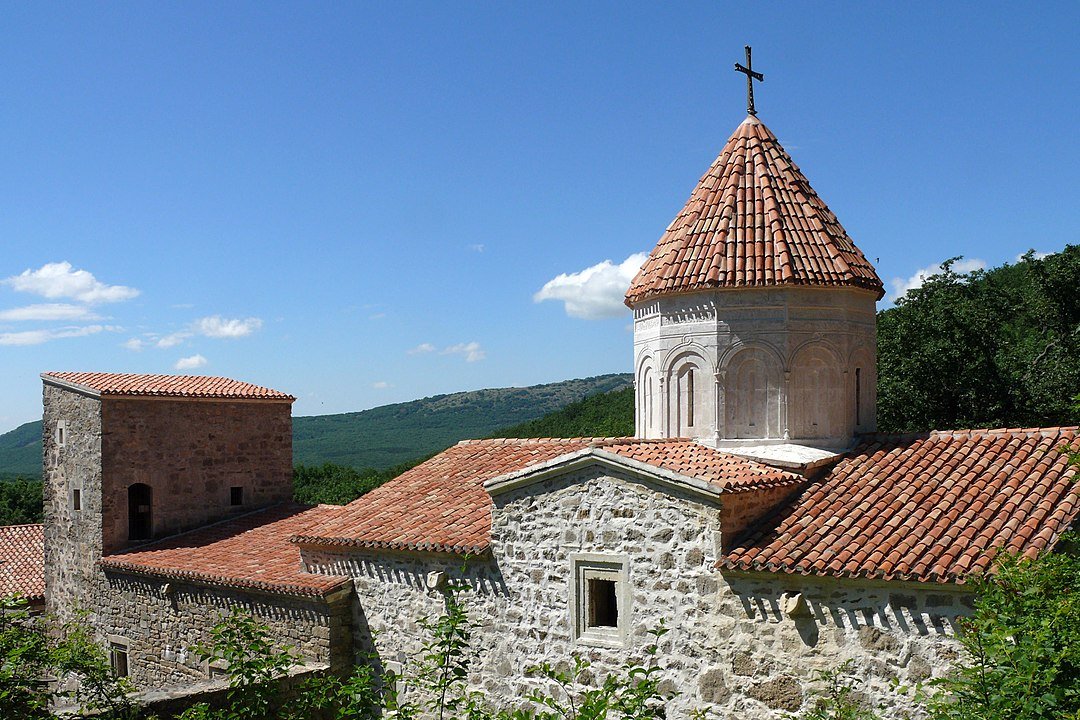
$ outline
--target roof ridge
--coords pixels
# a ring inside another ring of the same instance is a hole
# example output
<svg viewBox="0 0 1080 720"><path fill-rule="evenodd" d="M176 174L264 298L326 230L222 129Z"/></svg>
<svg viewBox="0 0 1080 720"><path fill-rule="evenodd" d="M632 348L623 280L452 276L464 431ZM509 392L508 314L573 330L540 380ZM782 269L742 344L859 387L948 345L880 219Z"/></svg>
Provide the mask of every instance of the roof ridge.
<svg viewBox="0 0 1080 720"><path fill-rule="evenodd" d="M0 525L0 530L8 529L13 528L26 528L39 527L43 528L44 523L17 523L19 524Z"/></svg>
<svg viewBox="0 0 1080 720"><path fill-rule="evenodd" d="M843 286L883 293L882 282L871 265L770 129L760 121L740 123L694 188L684 206L668 226L629 287L625 299L628 306L659 296L706 290L775 286L830 287ZM752 195L754 202L740 200Z"/></svg>

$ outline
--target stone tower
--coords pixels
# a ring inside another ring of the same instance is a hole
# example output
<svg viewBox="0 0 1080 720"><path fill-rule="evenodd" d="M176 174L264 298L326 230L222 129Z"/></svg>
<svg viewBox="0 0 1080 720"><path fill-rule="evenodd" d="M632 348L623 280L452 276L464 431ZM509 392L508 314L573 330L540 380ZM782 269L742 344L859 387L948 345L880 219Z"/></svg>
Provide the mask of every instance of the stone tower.
<svg viewBox="0 0 1080 720"><path fill-rule="evenodd" d="M103 556L292 498L291 396L247 383L215 377L84 373L45 373L43 377L43 460L45 484L45 570L47 610L66 620L80 608L94 613L103 578L97 563Z"/></svg>
<svg viewBox="0 0 1080 720"><path fill-rule="evenodd" d="M647 259L627 292L626 303L634 312L634 364L636 391L636 435L647 438L688 437L719 447L791 444L834 450L849 445L855 433L876 429L876 304L884 289L873 268L770 131L752 115L737 128Z"/></svg>

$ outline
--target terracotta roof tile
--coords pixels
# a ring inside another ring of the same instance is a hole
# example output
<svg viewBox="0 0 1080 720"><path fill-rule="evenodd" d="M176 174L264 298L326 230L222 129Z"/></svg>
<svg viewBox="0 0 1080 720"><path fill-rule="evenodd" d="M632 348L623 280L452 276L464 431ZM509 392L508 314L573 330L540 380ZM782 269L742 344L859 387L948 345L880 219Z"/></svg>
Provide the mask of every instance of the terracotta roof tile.
<svg viewBox="0 0 1080 720"><path fill-rule="evenodd" d="M118 396L146 396L231 399L261 399L293 402L293 396L268 388L223 377L116 373L74 372L50 372L41 374L43 380L76 387L99 395Z"/></svg>
<svg viewBox="0 0 1080 720"><path fill-rule="evenodd" d="M748 117L736 130L655 247L626 292L628 306L656 296L718 288L757 287L786 285L859 287L883 295L883 285L873 268L768 128L754 117Z"/></svg>
<svg viewBox="0 0 1080 720"><path fill-rule="evenodd" d="M305 507L289 503L279 505L103 558L100 565L108 569L286 594L322 596L347 583L347 577L313 574L303 571L298 548L289 542L290 536L303 532L340 508L336 506Z"/></svg>
<svg viewBox="0 0 1080 720"><path fill-rule="evenodd" d="M938 582L962 582L966 576L989 571L1000 548L1031 556L1049 547L1080 515L1080 482L1058 447L1077 440L1077 428L1032 429L937 432L919 436L869 436L823 479L737 540L721 561L721 566L733 569Z"/></svg>
<svg viewBox="0 0 1080 720"><path fill-rule="evenodd" d="M296 543L479 554L490 548L492 500L484 488L484 481L591 447L601 448L634 460L707 481L725 490L734 491L804 482L801 477L702 446L689 440L649 440L606 438L575 438L567 439L504 439L463 441L346 506L340 513L305 534L297 533Z"/></svg>
<svg viewBox="0 0 1080 720"><path fill-rule="evenodd" d="M24 525L0 526L0 597L18 594L32 602L44 600L44 545L43 524L26 524Z"/></svg>

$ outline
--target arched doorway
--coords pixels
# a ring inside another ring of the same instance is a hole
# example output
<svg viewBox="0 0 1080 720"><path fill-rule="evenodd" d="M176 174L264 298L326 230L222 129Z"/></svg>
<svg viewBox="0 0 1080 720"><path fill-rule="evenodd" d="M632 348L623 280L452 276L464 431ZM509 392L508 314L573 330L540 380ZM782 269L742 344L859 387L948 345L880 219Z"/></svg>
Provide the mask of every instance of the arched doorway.
<svg viewBox="0 0 1080 720"><path fill-rule="evenodd" d="M148 540L152 538L153 530L152 516L153 498L153 490L148 484L137 483L130 486L128 492L129 524L129 542L135 542Z"/></svg>

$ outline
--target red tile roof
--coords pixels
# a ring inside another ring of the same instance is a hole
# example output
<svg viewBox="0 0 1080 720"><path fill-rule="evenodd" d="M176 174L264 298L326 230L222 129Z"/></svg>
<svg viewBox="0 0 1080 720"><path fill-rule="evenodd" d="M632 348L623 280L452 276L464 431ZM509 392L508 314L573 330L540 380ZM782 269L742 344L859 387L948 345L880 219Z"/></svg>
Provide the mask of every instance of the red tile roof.
<svg viewBox="0 0 1080 720"><path fill-rule="evenodd" d="M99 395L118 396L142 396L235 399L259 399L285 401L294 401L293 396L268 388L223 377L81 372L50 372L41 374L43 380L86 390Z"/></svg>
<svg viewBox="0 0 1080 720"><path fill-rule="evenodd" d="M710 169L701 179L686 204L667 229L633 281L625 297L628 306L656 296L716 288L779 286L852 286L883 294L883 284L872 267L769 129L754 117L748 117L735 131Z"/></svg>
<svg viewBox="0 0 1080 720"><path fill-rule="evenodd" d="M44 545L43 524L26 524L24 525L0 526L0 597L18 594L32 602L44 600Z"/></svg>
<svg viewBox="0 0 1080 720"><path fill-rule="evenodd" d="M712 449L690 440L665 440L661 441L632 441L603 445L605 449L622 456L684 475L701 479L727 492L747 491L783 485L797 485L806 481L802 476L724 452Z"/></svg>
<svg viewBox="0 0 1080 720"><path fill-rule="evenodd" d="M461 442L346 506L343 511L307 533L298 533L294 540L303 544L352 546L356 547L480 554L489 550L492 501L484 486L485 481L591 447L601 448L627 458L699 478L726 490L746 489L804 482L801 477L714 450L687 440L642 441L633 439L599 438L474 440Z"/></svg>
<svg viewBox="0 0 1080 720"><path fill-rule="evenodd" d="M303 571L298 548L287 540L290 536L300 533L341 508L334 506L305 507L289 503L277 506L169 538L129 551L108 556L101 560L101 565L107 569L285 594L322 596L350 582L348 577L311 574Z"/></svg>
<svg viewBox="0 0 1080 720"><path fill-rule="evenodd" d="M988 571L999 548L1031 556L1050 547L1080 514L1079 478L1058 448L1077 439L1077 428L938 432L912 437L873 436L845 457L823 481L811 486L801 497L740 538L721 561L721 566L731 569L937 582L962 582L965 576Z"/></svg>

